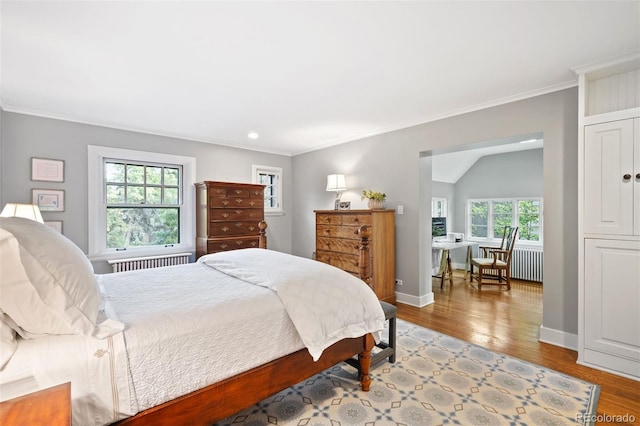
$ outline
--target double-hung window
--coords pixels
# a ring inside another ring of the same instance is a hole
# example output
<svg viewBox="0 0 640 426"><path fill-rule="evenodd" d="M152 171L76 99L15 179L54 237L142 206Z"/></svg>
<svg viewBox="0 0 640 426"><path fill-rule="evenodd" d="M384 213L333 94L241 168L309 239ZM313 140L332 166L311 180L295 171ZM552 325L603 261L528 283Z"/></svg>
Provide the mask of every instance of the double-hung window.
<svg viewBox="0 0 640 426"><path fill-rule="evenodd" d="M518 227L518 240L537 244L542 243L542 198L517 198L515 199L473 199L467 201L467 227L466 231L468 239L481 240L498 240L502 238L505 226L511 226Z"/></svg>
<svg viewBox="0 0 640 426"><path fill-rule="evenodd" d="M195 171L195 158L103 147L89 146L89 234L90 256L94 259L150 255L193 250L193 187Z"/></svg>
<svg viewBox="0 0 640 426"><path fill-rule="evenodd" d="M269 166L253 165L252 168L253 183L265 185L264 194L264 209L265 215L273 214L274 215L283 214L282 179L282 168Z"/></svg>

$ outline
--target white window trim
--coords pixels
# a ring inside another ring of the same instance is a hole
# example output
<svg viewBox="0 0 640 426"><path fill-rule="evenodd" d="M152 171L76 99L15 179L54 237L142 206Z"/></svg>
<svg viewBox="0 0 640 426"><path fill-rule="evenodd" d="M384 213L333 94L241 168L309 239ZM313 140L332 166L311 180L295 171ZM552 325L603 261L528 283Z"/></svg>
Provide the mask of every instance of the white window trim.
<svg viewBox="0 0 640 426"><path fill-rule="evenodd" d="M543 197L510 197L508 198L492 198L468 199L466 204L465 237L468 241L473 241L482 242L499 245L502 237L498 238L489 238L471 237L471 204L474 202L488 202L490 206L489 217L492 215L492 202L512 201L513 202L531 200L535 200L540 202L540 211L539 215L540 219L540 241L534 241L522 240L518 238L516 242L518 246L543 247L543 240L544 228L543 223ZM518 223L517 219L519 213L517 203L513 212L512 223ZM493 234L493 222L489 219L487 234Z"/></svg>
<svg viewBox="0 0 640 426"><path fill-rule="evenodd" d="M195 248L195 202L196 158L174 155L109 147L88 145L88 255L90 260L104 260L178 253L187 251L194 252ZM181 242L170 247L131 247L124 251L118 251L106 248L106 214L106 203L105 188L103 180L103 164L105 158L179 165L182 165L182 205L180 209L180 230Z"/></svg>
<svg viewBox="0 0 640 426"><path fill-rule="evenodd" d="M259 174L262 172L276 175L277 177L276 191L277 203L277 207L265 207L264 212L265 216L271 216L284 215L285 213L283 207L283 169L279 167L259 165L252 165L252 183L256 184L260 184Z"/></svg>

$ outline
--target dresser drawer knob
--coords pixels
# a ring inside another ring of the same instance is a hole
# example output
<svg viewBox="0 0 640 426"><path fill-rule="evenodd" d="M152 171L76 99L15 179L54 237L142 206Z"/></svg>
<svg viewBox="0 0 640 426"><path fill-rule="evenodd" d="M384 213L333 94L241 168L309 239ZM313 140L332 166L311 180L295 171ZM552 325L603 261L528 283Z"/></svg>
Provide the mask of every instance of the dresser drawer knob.
<svg viewBox="0 0 640 426"><path fill-rule="evenodd" d="M227 248L229 246L226 244L221 244L220 248L221 247L223 249Z"/></svg>
<svg viewBox="0 0 640 426"><path fill-rule="evenodd" d="M242 190L236 189L235 192L237 194L241 194L242 192Z"/></svg>
<svg viewBox="0 0 640 426"><path fill-rule="evenodd" d="M239 245L243 244L243 240L236 240L236 244Z"/></svg>
<svg viewBox="0 0 640 426"><path fill-rule="evenodd" d="M224 232L226 232L230 229L229 228L225 226L225 227L222 228L223 233Z"/></svg>
<svg viewBox="0 0 640 426"><path fill-rule="evenodd" d="M238 229L239 228L242 226L242 223L240 222L236 222L235 225Z"/></svg>
<svg viewBox="0 0 640 426"><path fill-rule="evenodd" d="M226 218L230 215L229 214L225 212L225 213L222 214L223 217Z"/></svg>
<svg viewBox="0 0 640 426"><path fill-rule="evenodd" d="M229 201L227 200L223 200L222 204L226 205L225 206L229 204Z"/></svg>
<svg viewBox="0 0 640 426"><path fill-rule="evenodd" d="M236 201L235 199L236 203L241 204L243 201L243 199L236 199Z"/></svg>

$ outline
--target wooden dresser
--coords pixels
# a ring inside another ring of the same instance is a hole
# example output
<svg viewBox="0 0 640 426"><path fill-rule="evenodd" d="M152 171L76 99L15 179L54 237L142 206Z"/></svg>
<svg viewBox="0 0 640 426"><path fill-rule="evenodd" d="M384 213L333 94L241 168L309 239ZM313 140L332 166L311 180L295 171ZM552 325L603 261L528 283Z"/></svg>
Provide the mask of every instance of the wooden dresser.
<svg viewBox="0 0 640 426"><path fill-rule="evenodd" d="M259 247L259 222L264 220L264 185L208 181L195 183L196 189L196 259L205 254L244 248Z"/></svg>
<svg viewBox="0 0 640 426"><path fill-rule="evenodd" d="M316 260L330 264L358 276L359 270L359 243L360 239L357 232L361 225L367 225L371 227L370 248L372 271L371 287L381 301L395 304L395 235L394 210L316 210Z"/></svg>

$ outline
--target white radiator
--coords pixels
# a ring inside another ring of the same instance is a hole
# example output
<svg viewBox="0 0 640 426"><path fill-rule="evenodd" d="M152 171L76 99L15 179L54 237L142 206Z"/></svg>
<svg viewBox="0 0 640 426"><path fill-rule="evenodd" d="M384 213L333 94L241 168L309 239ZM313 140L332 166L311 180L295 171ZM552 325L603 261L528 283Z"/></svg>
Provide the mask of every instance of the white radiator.
<svg viewBox="0 0 640 426"><path fill-rule="evenodd" d="M154 268L166 266L185 264L189 263L191 253L180 253L176 254L144 257L113 260L107 261L112 267L114 272L118 272L142 269Z"/></svg>
<svg viewBox="0 0 640 426"><path fill-rule="evenodd" d="M511 265L511 277L513 278L530 281L543 282L543 250L540 248L514 247L512 254Z"/></svg>

